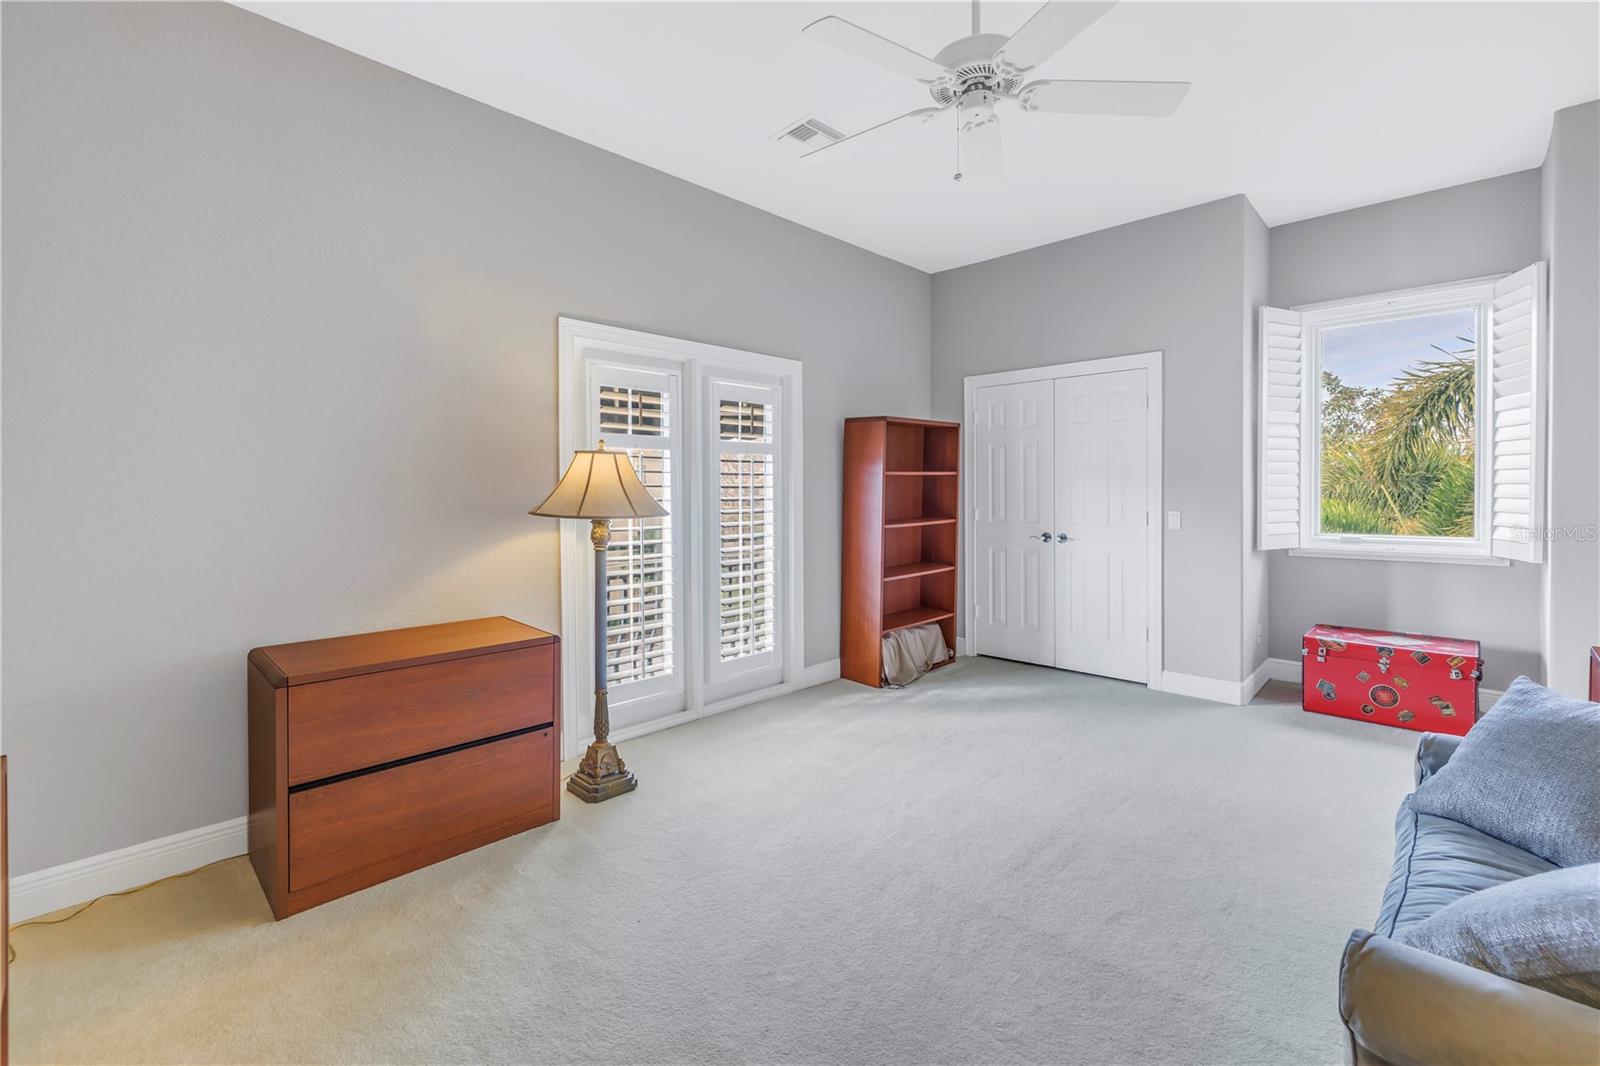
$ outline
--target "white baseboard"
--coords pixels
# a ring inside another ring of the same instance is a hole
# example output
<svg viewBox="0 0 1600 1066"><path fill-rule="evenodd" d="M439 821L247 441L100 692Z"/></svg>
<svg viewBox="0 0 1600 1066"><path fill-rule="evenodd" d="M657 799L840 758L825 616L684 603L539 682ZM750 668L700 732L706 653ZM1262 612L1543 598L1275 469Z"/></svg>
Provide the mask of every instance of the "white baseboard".
<svg viewBox="0 0 1600 1066"><path fill-rule="evenodd" d="M1248 704L1271 677L1269 669L1269 661L1265 661L1241 681L1228 681L1195 675L1191 675L1168 670L1162 672L1158 689L1163 691L1230 705L1241 706Z"/></svg>
<svg viewBox="0 0 1600 1066"><path fill-rule="evenodd" d="M802 667L795 681L794 690L806 688L836 680L841 676L841 662L838 658Z"/></svg>
<svg viewBox="0 0 1600 1066"><path fill-rule="evenodd" d="M1250 696L1245 696L1244 692L1251 681L1228 681L1164 670L1161 675L1159 690L1166 692L1231 705L1244 705L1254 693L1254 689L1250 689Z"/></svg>
<svg viewBox="0 0 1600 1066"><path fill-rule="evenodd" d="M1266 662L1270 680L1288 682L1298 685L1301 680L1301 662L1297 659L1269 658Z"/></svg>
<svg viewBox="0 0 1600 1066"><path fill-rule="evenodd" d="M669 715L611 730L608 739L617 744L666 729L687 723L703 716L690 711L682 711ZM586 731L584 736L577 742L575 750L570 757L575 758L582 754L593 739L592 731Z"/></svg>
<svg viewBox="0 0 1600 1066"><path fill-rule="evenodd" d="M247 853L247 818L243 816L9 879L11 922L24 921L104 895L129 889L226 858Z"/></svg>
<svg viewBox="0 0 1600 1066"><path fill-rule="evenodd" d="M1301 684L1302 672L1300 660L1273 658L1266 661L1270 680L1287 682L1297 685ZM1503 690L1497 690L1479 686L1479 713L1487 713L1503 694Z"/></svg>
<svg viewBox="0 0 1600 1066"><path fill-rule="evenodd" d="M1239 705L1248 704L1271 678L1270 660L1263 660L1241 684Z"/></svg>

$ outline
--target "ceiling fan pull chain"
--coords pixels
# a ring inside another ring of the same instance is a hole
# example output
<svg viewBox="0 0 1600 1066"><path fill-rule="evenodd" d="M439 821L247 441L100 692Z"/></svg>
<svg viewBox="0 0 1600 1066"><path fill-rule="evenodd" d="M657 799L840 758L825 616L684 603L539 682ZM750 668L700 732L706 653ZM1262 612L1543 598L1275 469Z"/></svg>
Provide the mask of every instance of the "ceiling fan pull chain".
<svg viewBox="0 0 1600 1066"><path fill-rule="evenodd" d="M953 177L954 182L961 182L963 175L961 169L961 143L959 110L957 112L954 130L955 134L954 142L955 146L955 167Z"/></svg>

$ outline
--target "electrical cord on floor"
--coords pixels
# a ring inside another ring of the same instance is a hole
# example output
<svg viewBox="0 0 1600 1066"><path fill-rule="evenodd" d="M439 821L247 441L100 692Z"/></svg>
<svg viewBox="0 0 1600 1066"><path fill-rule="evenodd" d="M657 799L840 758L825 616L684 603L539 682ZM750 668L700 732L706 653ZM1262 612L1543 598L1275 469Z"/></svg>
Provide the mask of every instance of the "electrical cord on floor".
<svg viewBox="0 0 1600 1066"><path fill-rule="evenodd" d="M101 900L132 895L166 882L186 878L213 867L240 857L241 856L228 856L188 871L165 877L121 891L101 895L83 903L66 915L56 918L34 919L9 926L9 933L32 926L61 924L83 913ZM7 962L15 962L18 956L15 947L11 943L8 935L7 941L8 951Z"/></svg>

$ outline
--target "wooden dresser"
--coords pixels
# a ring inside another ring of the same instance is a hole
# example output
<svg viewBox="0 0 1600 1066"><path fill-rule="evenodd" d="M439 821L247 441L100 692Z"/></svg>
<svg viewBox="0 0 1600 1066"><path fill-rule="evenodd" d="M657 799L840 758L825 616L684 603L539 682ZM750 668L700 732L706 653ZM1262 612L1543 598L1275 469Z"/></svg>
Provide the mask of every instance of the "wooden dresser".
<svg viewBox="0 0 1600 1066"><path fill-rule="evenodd" d="M559 638L507 618L499 617L258 648L248 654L249 844L251 860L275 915L280 918L559 818Z"/></svg>

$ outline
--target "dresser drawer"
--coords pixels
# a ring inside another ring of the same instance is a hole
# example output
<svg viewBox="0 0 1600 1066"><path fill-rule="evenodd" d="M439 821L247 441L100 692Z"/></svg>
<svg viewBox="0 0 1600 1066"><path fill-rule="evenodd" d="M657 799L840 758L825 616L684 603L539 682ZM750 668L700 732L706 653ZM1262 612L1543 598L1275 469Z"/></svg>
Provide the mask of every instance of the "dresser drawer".
<svg viewBox="0 0 1600 1066"><path fill-rule="evenodd" d="M297 891L411 852L425 851L454 838L550 808L557 800L554 774L553 730L545 729L290 793L289 798L289 890Z"/></svg>
<svg viewBox="0 0 1600 1066"><path fill-rule="evenodd" d="M554 721L554 647L545 645L291 687L287 701L288 783L293 786Z"/></svg>

